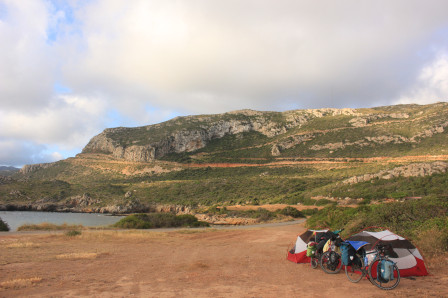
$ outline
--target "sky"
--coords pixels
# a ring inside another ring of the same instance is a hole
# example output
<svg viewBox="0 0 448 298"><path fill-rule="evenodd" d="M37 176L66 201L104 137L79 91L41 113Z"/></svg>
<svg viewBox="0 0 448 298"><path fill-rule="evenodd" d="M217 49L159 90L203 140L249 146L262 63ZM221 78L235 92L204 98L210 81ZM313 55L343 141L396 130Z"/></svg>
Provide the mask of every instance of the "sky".
<svg viewBox="0 0 448 298"><path fill-rule="evenodd" d="M50 162L74 156L96 135L108 127L149 125L168 120L177 116L220 113L242 109L278 111L315 108L359 108L407 103L426 104L448 100L448 1L426 0L337 0L183 0L0 0L0 165L20 166L27 164Z"/></svg>

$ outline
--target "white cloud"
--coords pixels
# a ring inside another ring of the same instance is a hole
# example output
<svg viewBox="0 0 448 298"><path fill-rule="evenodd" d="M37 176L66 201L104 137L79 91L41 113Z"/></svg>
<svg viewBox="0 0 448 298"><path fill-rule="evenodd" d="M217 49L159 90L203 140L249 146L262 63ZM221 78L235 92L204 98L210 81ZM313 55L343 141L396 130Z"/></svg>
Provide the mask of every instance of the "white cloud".
<svg viewBox="0 0 448 298"><path fill-rule="evenodd" d="M112 103L133 117L137 117L138 106L145 103L168 109L178 109L192 113L218 112L245 107L260 109L276 109L285 98L292 98L305 107L368 105L374 101L391 100L412 82L414 74L426 60L418 57L416 53L424 47L435 30L447 23L448 2L440 1L425 3L414 1L379 1L369 5L364 2L354 1L333 2L329 1L304 2L300 1L228 1L224 3L215 1L194 1L186 3L175 1L96 1L83 10L78 11L77 17L82 21L82 38L77 46L85 49L64 65L64 74L71 85L83 90L94 90L99 88L109 96ZM122 106L123 98L130 102L131 110ZM391 85L390 80L401 81Z"/></svg>
<svg viewBox="0 0 448 298"><path fill-rule="evenodd" d="M1 109L30 110L44 106L49 103L49 97L51 96L54 76L55 62L52 57L51 49L46 42L46 29L48 25L48 12L46 2L36 1L3 1L6 12L0 22L0 103Z"/></svg>
<svg viewBox="0 0 448 298"><path fill-rule="evenodd" d="M447 57L434 52L448 53L448 2L444 0L395 0L361 1L357 0L329 1L266 0L229 1L193 0L186 2L171 0L16 1L0 0L0 141L16 143L21 148L34 148L51 160L51 152L47 148L56 146L64 150L80 149L90 138L108 125L143 125L163 121L173 115L224 112L237 109L279 110L289 108L362 107L391 104L397 101L427 103L447 99ZM56 85L72 91L66 95L57 94Z"/></svg>
<svg viewBox="0 0 448 298"><path fill-rule="evenodd" d="M65 95L54 100L49 107L33 112L0 111L0 138L5 139L19 139L26 140L42 144L56 144L64 148L69 149L85 145L90 137L99 132L104 126L105 116L107 108L103 100L96 98L90 98Z"/></svg>
<svg viewBox="0 0 448 298"><path fill-rule="evenodd" d="M6 141L0 140L0 165L8 165L20 167L26 164L32 164L39 163L52 162L57 161L62 159L62 155L57 152L49 152L47 147L45 145L39 144L32 142L20 140L11 139Z"/></svg>
<svg viewBox="0 0 448 298"><path fill-rule="evenodd" d="M448 54L444 54L442 53L430 64L424 67L418 77L416 84L399 99L397 103L411 103L426 104L438 101L448 101Z"/></svg>

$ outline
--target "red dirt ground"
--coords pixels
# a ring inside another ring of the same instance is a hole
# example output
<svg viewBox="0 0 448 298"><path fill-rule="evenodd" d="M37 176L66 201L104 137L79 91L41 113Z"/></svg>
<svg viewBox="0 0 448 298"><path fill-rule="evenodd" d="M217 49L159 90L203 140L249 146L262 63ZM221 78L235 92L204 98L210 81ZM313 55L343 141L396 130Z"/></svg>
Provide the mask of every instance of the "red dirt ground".
<svg viewBox="0 0 448 298"><path fill-rule="evenodd" d="M32 234L0 234L0 297L68 297L79 296L102 297L123 297L127 296L148 297L384 297L392 295L396 297L448 297L448 255L437 259L429 269L433 275L412 279L404 278L396 289L389 292L378 289L365 280L355 284L349 282L344 273L329 275L318 269L312 270L308 264L296 264L285 260L287 246L296 240L296 235L304 231L303 223L265 227L247 227L239 229L229 229L181 230L165 232L145 231L83 231L82 235L74 237L54 233Z"/></svg>

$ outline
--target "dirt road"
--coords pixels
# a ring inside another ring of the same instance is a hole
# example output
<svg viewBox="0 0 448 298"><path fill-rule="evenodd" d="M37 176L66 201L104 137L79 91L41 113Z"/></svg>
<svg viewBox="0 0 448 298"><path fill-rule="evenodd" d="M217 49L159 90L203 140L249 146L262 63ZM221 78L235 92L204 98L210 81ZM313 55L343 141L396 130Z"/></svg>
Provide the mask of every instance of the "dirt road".
<svg viewBox="0 0 448 298"><path fill-rule="evenodd" d="M439 260L430 268L432 276L412 279L403 279L398 288L389 293L378 289L365 280L357 284L350 283L344 274L328 275L321 270L312 270L308 264L294 264L285 259L287 247L303 229L303 224L261 227L252 227L247 229L187 230L165 232L143 231L83 231L80 236L70 237L63 234L10 235L6 233L0 234L0 297L71 297L76 296L105 297L126 297L130 296L145 297L373 297L394 295L400 297L443 297L448 295L448 255Z"/></svg>

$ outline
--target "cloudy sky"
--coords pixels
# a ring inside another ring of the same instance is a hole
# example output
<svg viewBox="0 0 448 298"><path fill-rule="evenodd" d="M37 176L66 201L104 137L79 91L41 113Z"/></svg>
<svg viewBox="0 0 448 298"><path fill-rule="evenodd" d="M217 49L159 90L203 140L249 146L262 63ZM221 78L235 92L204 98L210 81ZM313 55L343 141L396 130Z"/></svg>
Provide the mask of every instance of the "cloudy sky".
<svg viewBox="0 0 448 298"><path fill-rule="evenodd" d="M326 0L224 0L78 0L0 0L0 165L20 166L25 164L56 161L79 153L91 137L108 127L154 124L181 115L220 113L244 108L281 111L293 109L332 107L337 108L350 107L354 108L405 103L424 104L448 100L448 1L376 0Z"/></svg>

